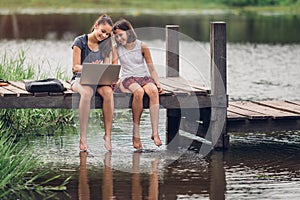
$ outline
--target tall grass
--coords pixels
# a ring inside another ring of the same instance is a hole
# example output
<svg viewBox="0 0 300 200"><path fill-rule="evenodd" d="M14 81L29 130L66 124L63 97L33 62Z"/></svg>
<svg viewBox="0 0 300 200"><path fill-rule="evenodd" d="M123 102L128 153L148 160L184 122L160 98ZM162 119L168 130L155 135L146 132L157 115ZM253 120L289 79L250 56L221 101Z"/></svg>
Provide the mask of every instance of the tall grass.
<svg viewBox="0 0 300 200"><path fill-rule="evenodd" d="M25 200L27 195L24 196L23 192L29 190L34 191L39 194L45 196L54 195L56 194L47 192L53 190L66 190L66 185L69 179L68 177L61 185L55 186L50 186L44 185L49 183L55 179L59 178L59 176L51 177L53 178L48 179L42 183L36 183L38 179L45 176L49 172L45 171L37 173L32 173L40 167L41 163L36 158L31 156L28 146L21 146L15 142L15 138L10 136L11 135L1 129L0 130L0 199L8 199L14 195L19 196L23 196Z"/></svg>
<svg viewBox="0 0 300 200"><path fill-rule="evenodd" d="M73 123L74 113L69 109L0 109L0 121L4 122L0 126L0 128L6 130L14 135L39 134L52 134L60 130L67 128L74 128L74 121ZM0 78L7 80L18 80L44 78L48 77L44 74L41 74L39 69L37 74L34 68L31 64L25 64L26 58L25 53L22 49L16 57L8 57L5 52L2 58L0 64ZM63 74L57 68L56 73L57 78L62 78Z"/></svg>
<svg viewBox="0 0 300 200"><path fill-rule="evenodd" d="M31 156L30 151L27 146L22 146L16 141L16 137L28 134L34 134L34 135L54 133L65 128L74 127L73 119L74 115L72 110L60 109L0 109L0 199L8 199L13 194L17 194L18 197L23 197L22 199L26 199L28 198L22 196L22 191L26 191L31 190L36 192L41 195L50 190L65 190L68 179L61 185L53 187L45 186L49 181L59 178L56 176L40 183L36 183L39 178L44 177L49 172L45 171L41 172L34 171L39 168L40 164L37 158ZM17 80L32 79L45 76L40 74L35 74L34 67L29 65L25 66L25 62L26 58L25 53L22 49L16 57L9 58L5 52L0 61L0 78L7 80ZM48 197L49 193L47 192L46 196ZM59 75L58 71L56 74Z"/></svg>
<svg viewBox="0 0 300 200"><path fill-rule="evenodd" d="M25 66L25 62L26 58L24 50L21 50L17 55L16 57L9 58L6 52L5 51L1 59L0 66L0 78L7 80L16 80L33 79L34 77L34 70L33 66Z"/></svg>

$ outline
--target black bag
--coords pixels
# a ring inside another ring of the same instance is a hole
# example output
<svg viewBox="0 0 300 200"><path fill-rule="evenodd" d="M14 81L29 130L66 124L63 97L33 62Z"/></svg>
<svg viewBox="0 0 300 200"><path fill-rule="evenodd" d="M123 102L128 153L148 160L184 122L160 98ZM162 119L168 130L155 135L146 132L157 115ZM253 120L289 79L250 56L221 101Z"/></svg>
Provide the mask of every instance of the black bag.
<svg viewBox="0 0 300 200"><path fill-rule="evenodd" d="M62 92L67 90L59 80L54 78L47 78L49 79L31 81L29 82L25 82L25 87L28 92L33 92L31 93L40 92Z"/></svg>

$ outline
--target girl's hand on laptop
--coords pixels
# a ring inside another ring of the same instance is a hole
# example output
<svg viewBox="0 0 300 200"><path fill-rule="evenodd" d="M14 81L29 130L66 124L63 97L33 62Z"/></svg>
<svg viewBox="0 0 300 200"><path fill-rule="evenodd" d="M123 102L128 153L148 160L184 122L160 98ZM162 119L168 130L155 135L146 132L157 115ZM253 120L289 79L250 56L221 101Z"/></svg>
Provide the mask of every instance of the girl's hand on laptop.
<svg viewBox="0 0 300 200"><path fill-rule="evenodd" d="M158 90L159 94L163 94L164 92L165 91L161 88L160 84L156 84L156 86Z"/></svg>
<svg viewBox="0 0 300 200"><path fill-rule="evenodd" d="M96 64L103 64L104 63L103 60L97 60L92 63Z"/></svg>

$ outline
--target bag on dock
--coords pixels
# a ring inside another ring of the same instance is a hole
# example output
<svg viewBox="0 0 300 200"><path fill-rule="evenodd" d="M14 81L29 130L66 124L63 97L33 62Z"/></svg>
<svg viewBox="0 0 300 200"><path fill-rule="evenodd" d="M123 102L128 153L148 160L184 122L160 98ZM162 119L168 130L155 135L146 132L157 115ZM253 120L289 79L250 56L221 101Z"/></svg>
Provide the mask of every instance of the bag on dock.
<svg viewBox="0 0 300 200"><path fill-rule="evenodd" d="M62 83L58 79L52 78L47 78L49 79L37 80L33 81L25 82L25 87L28 92L33 92L31 93L40 92L62 92L67 90Z"/></svg>

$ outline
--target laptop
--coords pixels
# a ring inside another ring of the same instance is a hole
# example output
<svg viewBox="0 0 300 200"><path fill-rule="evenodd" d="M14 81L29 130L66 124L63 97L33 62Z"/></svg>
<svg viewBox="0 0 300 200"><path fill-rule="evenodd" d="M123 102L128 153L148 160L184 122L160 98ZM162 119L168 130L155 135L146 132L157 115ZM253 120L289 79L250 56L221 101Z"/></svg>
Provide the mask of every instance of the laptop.
<svg viewBox="0 0 300 200"><path fill-rule="evenodd" d="M87 63L83 63L83 67L81 73L80 84L85 85L110 85L118 80L121 65L117 64L118 65L108 64L101 64Z"/></svg>

